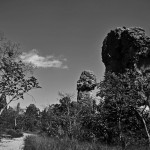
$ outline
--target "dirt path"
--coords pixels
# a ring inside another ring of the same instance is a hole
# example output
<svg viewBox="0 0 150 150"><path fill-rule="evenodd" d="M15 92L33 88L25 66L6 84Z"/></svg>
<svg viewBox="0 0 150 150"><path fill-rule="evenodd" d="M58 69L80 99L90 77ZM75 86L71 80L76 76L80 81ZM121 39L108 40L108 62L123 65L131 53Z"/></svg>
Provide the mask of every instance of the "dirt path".
<svg viewBox="0 0 150 150"><path fill-rule="evenodd" d="M0 150L23 150L24 142L24 138L29 135L32 135L30 134L24 133L24 136L20 138L7 139L3 138L0 143Z"/></svg>

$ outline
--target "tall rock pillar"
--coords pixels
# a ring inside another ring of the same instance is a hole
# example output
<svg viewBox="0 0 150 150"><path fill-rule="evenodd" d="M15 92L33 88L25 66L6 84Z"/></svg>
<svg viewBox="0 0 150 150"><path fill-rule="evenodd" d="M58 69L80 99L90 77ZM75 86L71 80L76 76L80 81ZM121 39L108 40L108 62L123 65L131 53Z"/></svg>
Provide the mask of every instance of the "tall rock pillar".
<svg viewBox="0 0 150 150"><path fill-rule="evenodd" d="M78 81L77 82L77 92L78 90L77 97L77 102L81 104L88 105L92 103L91 101L92 99L92 90L94 90L97 84L96 79L96 77L92 71L83 71L81 74L81 75Z"/></svg>

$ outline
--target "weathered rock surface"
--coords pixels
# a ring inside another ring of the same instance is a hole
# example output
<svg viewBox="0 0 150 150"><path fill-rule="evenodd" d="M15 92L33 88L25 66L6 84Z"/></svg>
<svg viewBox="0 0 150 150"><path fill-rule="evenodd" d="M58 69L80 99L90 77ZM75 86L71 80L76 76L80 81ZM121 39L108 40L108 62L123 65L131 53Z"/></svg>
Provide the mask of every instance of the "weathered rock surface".
<svg viewBox="0 0 150 150"><path fill-rule="evenodd" d="M90 100L92 96L92 90L94 90L97 84L96 77L92 71L83 71L81 74L81 75L78 81L77 82L77 92L78 90L77 101L80 103L91 103Z"/></svg>
<svg viewBox="0 0 150 150"><path fill-rule="evenodd" d="M102 60L105 65L106 69L106 73L108 71L119 73L123 73L125 70L126 69L137 69L141 71L142 72L150 72L150 38L146 35L144 30L141 28L135 28L137 27L132 28L120 27L121 28L117 28L114 30L110 31L106 37L103 42L102 51Z"/></svg>

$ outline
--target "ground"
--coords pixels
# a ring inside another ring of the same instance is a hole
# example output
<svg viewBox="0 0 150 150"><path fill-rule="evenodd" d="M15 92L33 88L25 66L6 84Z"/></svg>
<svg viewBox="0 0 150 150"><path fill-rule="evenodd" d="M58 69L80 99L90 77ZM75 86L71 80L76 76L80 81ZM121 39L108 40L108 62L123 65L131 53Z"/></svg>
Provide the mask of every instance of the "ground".
<svg viewBox="0 0 150 150"><path fill-rule="evenodd" d="M27 133L26 133L25 132L23 137L10 139L3 138L0 143L0 150L23 150L24 142L24 138L29 135L32 135Z"/></svg>

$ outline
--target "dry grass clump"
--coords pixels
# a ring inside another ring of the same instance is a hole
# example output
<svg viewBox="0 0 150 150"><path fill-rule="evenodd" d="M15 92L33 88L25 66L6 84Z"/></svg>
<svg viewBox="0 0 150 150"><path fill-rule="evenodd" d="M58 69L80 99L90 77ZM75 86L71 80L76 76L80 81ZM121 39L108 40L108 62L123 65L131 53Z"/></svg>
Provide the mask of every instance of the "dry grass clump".
<svg viewBox="0 0 150 150"><path fill-rule="evenodd" d="M120 150L120 148L104 146L100 145L102 144L90 143L85 143L87 142L81 143L74 140L70 140L66 138L64 139L58 140L60 139L52 139L47 137L37 136L27 136L25 140L25 143L24 150L107 150L105 149L110 150Z"/></svg>
<svg viewBox="0 0 150 150"><path fill-rule="evenodd" d="M67 138L61 139L54 139L44 136L27 136L24 141L25 141L25 143L24 150L122 150L122 148L118 146L110 146L98 143L80 142L79 142L75 140L71 140ZM148 147L143 145L144 146L135 145L131 145L127 147L126 146L126 150L147 150Z"/></svg>

